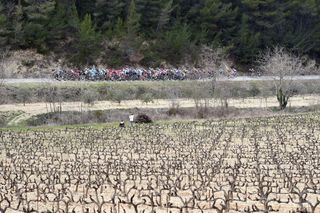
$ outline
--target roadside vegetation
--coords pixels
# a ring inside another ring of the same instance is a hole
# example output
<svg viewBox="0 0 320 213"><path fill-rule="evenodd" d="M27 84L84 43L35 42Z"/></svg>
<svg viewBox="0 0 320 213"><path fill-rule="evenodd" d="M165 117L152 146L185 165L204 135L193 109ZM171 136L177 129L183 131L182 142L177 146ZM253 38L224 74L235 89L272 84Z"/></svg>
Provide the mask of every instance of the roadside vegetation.
<svg viewBox="0 0 320 213"><path fill-rule="evenodd" d="M271 81L229 82L215 82L209 80L207 81L157 81L135 82L105 82L79 83L75 82L69 83L32 83L10 84L4 84L0 87L0 91L3 94L1 100L2 104L9 103L18 103L53 102L57 103L62 102L82 101L88 103L100 100L110 100L120 103L124 100L140 100L144 102L152 102L152 99L199 98L211 98L215 97L236 98L259 97L268 97L276 94L276 87ZM297 80L291 87L292 93L297 95L310 94L320 94L319 80Z"/></svg>

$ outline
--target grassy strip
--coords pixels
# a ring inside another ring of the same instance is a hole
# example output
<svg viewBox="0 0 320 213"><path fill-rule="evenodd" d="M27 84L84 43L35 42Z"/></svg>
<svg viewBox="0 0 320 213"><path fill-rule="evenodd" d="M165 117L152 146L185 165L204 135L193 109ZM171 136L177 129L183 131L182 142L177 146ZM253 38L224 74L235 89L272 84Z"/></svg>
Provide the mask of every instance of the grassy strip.
<svg viewBox="0 0 320 213"><path fill-rule="evenodd" d="M98 123L78 124L66 125L46 126L39 126L35 127L25 126L19 125L21 126L16 126L0 128L0 132L3 131L16 131L20 132L29 131L47 131L58 130L69 129L88 128L98 129L107 128L111 128L118 127L119 123L117 122L110 122L108 123Z"/></svg>
<svg viewBox="0 0 320 213"><path fill-rule="evenodd" d="M48 131L57 130L70 129L89 128L96 129L111 128L115 128L119 127L119 122L109 122L105 123L97 123L77 124L64 125L46 126L39 126L35 127L25 126L16 126L0 128L0 132L3 131L16 131L20 132L29 131ZM186 124L192 122L204 122L204 120L198 119L175 120L174 120L164 120L156 121L151 124L136 124L139 125L158 125L156 124L163 125L167 125L177 123L184 123Z"/></svg>
<svg viewBox="0 0 320 213"><path fill-rule="evenodd" d="M219 82L215 84L215 89L213 92L213 85L211 81L187 81L143 81L121 82L90 82L86 83L72 82L62 83L64 82L52 83L25 83L4 85L0 90L1 94L5 94L1 100L1 104L8 103L21 103L44 102L56 102L81 101L88 102L98 100L109 100L117 102L124 100L132 100L137 99L141 100L150 99L196 98L199 97L203 98L216 97L238 98L274 96L275 87L272 81L239 81ZM297 80L293 89L296 94L320 94L319 80Z"/></svg>
<svg viewBox="0 0 320 213"><path fill-rule="evenodd" d="M199 111L194 108L187 108L179 109L178 114L171 115L169 109L141 109L132 113L137 114L145 114L150 116L154 122L154 124L158 124L185 123L193 121L199 121L204 122L208 119L213 120L227 120L236 121L244 118L251 119L261 117L295 115L304 114L319 113L319 106L314 106L312 107L290 107L285 110L279 111L279 108L260 108L246 109L230 108L226 109L222 108L208 108L205 115L201 114L206 117L199 117ZM126 121L126 125L130 125L128 121L128 111L120 109L121 110L101 110L85 112L68 111L64 112L48 113L40 114L32 117L14 127L9 127L6 129L18 129L22 130L31 128L32 129L43 129L50 128L54 129L69 128L78 128L82 127L89 128L99 128L118 127L120 120Z"/></svg>
<svg viewBox="0 0 320 213"><path fill-rule="evenodd" d="M46 131L48 132L56 130L62 130L69 129L78 130L82 128L90 128L100 130L98 129L111 128L118 128L119 122L109 122L107 123L100 123L78 124L68 125L46 126L32 127L20 126L0 128L0 132L3 131L19 132L40 131ZM319 115L320 111L315 112L303 112L287 114L279 115L272 115L261 117L246 117L240 118L210 119L211 121L214 120L218 122L230 122L233 124L239 122L239 124L244 122L257 121L259 125L259 119L281 119L290 118L294 119L296 117L307 120L314 121L314 117ZM151 124L138 124L141 125L161 125L163 126L175 124L185 124L194 123L201 124L206 122L209 120L199 119L186 119L182 120L178 119L174 119L170 120L162 120L156 121Z"/></svg>
<svg viewBox="0 0 320 213"><path fill-rule="evenodd" d="M6 125L13 119L18 116L22 114L24 112L11 111L9 112L0 112L0 127L8 126Z"/></svg>

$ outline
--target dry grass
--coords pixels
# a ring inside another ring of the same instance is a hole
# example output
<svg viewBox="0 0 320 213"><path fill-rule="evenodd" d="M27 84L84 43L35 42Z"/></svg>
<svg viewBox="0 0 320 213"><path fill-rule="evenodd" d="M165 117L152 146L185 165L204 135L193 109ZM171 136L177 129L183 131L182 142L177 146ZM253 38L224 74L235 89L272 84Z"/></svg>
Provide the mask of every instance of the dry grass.
<svg viewBox="0 0 320 213"><path fill-rule="evenodd" d="M159 100L154 100L154 103L146 104L139 100L133 100L123 101L119 104L115 102L109 101L97 101L92 105L85 104L81 102L62 102L61 107L62 111L91 111L96 110L119 109L146 108L169 108L172 104L173 100L157 99ZM52 104L44 103L33 103L29 104L11 104L1 105L0 112L7 111L23 111L31 115L36 115L45 113L56 110L60 107L59 103ZM269 97L267 98L254 98L232 99L228 99L228 106L238 108L259 108L274 107L278 107L278 103L275 97ZM291 98L288 105L292 107L298 107L320 105L320 96L314 95L296 96ZM194 100L190 99L174 99L174 102L179 103L180 108L189 108L195 106ZM207 99L208 103L209 103L208 107L216 107L221 106L221 101L216 99Z"/></svg>
<svg viewBox="0 0 320 213"><path fill-rule="evenodd" d="M37 53L36 50L18 50L16 51L8 51L9 55L5 58L3 62L5 69L3 70L6 78L27 78L34 77L32 78L43 77L50 77L52 74L52 70L58 69L62 65L61 61L55 61L53 56L47 56Z"/></svg>

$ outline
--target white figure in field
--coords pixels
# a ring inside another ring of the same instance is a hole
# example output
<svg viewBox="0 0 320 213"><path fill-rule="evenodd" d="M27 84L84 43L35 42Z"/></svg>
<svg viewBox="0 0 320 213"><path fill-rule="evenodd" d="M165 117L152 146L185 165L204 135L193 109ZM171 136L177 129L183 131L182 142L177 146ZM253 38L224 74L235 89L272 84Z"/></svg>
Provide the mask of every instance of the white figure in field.
<svg viewBox="0 0 320 213"><path fill-rule="evenodd" d="M124 121L121 121L119 125L119 127L124 128L125 126L125 125Z"/></svg>
<svg viewBox="0 0 320 213"><path fill-rule="evenodd" d="M132 125L134 121L134 115L132 114L129 115L129 120Z"/></svg>

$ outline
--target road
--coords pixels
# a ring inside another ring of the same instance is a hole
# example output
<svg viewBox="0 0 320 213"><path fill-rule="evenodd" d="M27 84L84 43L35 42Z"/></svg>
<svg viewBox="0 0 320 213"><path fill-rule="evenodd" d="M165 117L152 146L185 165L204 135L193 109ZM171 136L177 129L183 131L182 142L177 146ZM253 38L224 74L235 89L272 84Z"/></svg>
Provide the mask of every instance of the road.
<svg viewBox="0 0 320 213"><path fill-rule="evenodd" d="M65 83L76 82L74 81L58 81L54 79L48 78L23 78L21 79L1 79L0 82L2 82L8 84L33 83ZM237 76L239 77L229 78L225 77L219 78L217 78L217 81L240 81L238 82L245 81L271 81L276 79L276 77L272 76L250 77L252 76ZM320 80L320 75L309 75L307 76L299 76L287 77L284 79L301 80ZM93 81L79 81L82 83L86 83L91 82ZM211 79L202 79L205 81L209 81ZM203 80L198 80L201 81Z"/></svg>

